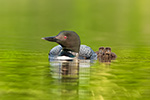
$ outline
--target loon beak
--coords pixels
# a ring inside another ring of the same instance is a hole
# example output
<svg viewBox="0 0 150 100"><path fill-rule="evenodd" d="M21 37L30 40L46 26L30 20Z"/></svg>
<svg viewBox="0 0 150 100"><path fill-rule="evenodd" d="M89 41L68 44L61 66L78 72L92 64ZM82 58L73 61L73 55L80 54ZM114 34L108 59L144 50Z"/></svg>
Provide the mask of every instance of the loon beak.
<svg viewBox="0 0 150 100"><path fill-rule="evenodd" d="M46 37L42 38L42 39L53 42L56 42L57 40L55 36L51 37Z"/></svg>

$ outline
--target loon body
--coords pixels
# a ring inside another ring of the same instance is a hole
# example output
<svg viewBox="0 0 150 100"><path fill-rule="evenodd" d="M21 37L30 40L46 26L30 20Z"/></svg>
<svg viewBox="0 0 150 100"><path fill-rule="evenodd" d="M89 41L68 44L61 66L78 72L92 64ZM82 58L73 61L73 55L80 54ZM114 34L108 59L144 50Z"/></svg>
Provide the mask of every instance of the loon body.
<svg viewBox="0 0 150 100"><path fill-rule="evenodd" d="M89 47L85 45L80 45L79 56L78 58L81 59L86 59L93 60L97 60L97 54ZM63 49L64 48L60 45L56 46L50 50L49 54L49 58L54 57L56 57L61 54L61 53ZM69 52L68 55L69 57L73 57L72 56L71 54L73 53L70 54Z"/></svg>

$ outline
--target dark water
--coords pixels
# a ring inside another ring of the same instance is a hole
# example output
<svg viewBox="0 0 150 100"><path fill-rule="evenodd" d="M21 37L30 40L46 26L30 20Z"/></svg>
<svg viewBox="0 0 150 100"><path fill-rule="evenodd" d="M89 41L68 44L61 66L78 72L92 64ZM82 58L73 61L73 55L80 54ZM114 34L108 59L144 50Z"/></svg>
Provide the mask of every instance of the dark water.
<svg viewBox="0 0 150 100"><path fill-rule="evenodd" d="M87 0L62 0L64 1L56 0L42 0L44 1L36 0L0 0L0 100L149 100L150 96L150 28L150 20L149 5L150 1L146 0L141 1L139 0L128 0L124 1L116 0L97 0L93 1ZM78 33L81 39L81 43L90 46L96 52L100 46L107 46L111 47L113 52L117 53L117 59L109 65L97 62L93 64L87 63L81 63L80 67L75 76L71 77L66 76L64 77L59 74L54 72L58 67L52 66L48 60L48 51L57 44L48 42L40 39L43 37L56 35L61 30L72 30Z"/></svg>

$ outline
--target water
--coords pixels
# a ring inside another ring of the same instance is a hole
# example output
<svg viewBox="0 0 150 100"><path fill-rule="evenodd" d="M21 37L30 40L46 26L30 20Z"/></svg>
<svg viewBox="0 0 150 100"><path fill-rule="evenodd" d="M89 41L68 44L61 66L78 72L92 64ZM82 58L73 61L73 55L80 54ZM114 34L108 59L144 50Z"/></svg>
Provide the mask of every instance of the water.
<svg viewBox="0 0 150 100"><path fill-rule="evenodd" d="M38 0L27 0L23 1L13 0L0 0L0 76L0 100L66 100L137 100L149 100L150 96L150 36L149 23L150 14L148 9L150 9L148 0L140 1L128 0L124 1L116 0L115 1L109 0L96 0L91 2L90 0L71 0L73 1L63 0L63 2L56 0L46 0L42 1ZM51 48L57 45L56 43L51 43L40 38L44 37L57 35L61 30L72 30L77 32L81 39L81 43L90 46L96 52L100 46L107 46L111 47L113 52L117 53L117 59L109 64L111 65L97 62L89 66L89 63L80 64L89 67L80 67L76 78L68 78L68 76L64 78L58 76L52 73L54 68L48 60L48 53Z"/></svg>
<svg viewBox="0 0 150 100"><path fill-rule="evenodd" d="M65 100L63 99L74 100L78 99L81 100L98 100L96 99L105 100L115 100L119 99L128 100L126 99L135 100L142 99L147 100L149 99L150 87L149 82L150 84L150 63L149 48L142 48L138 50L136 48L123 50L118 51L118 57L116 61L112 61L110 65L105 65L107 64L97 62L91 66L88 62L80 64L86 67L80 67L79 74L78 78L63 78L57 77L59 76L52 72L54 68L58 68L49 65L47 54L39 52L23 51L13 51L1 50L0 75L1 76L0 81L0 100L12 100L13 97L17 100L24 100L28 99L37 100L50 100L48 99L55 100Z"/></svg>

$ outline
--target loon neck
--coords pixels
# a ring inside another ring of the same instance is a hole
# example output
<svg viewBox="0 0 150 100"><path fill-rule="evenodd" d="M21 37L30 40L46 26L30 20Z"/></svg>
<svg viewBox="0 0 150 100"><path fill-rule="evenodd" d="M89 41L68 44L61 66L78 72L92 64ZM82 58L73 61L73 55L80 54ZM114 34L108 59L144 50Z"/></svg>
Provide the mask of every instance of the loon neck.
<svg viewBox="0 0 150 100"><path fill-rule="evenodd" d="M63 49L62 51L61 49L61 54L58 56L63 56L74 57L78 57L78 53L77 52L73 52L73 51L67 49Z"/></svg>

